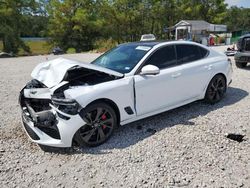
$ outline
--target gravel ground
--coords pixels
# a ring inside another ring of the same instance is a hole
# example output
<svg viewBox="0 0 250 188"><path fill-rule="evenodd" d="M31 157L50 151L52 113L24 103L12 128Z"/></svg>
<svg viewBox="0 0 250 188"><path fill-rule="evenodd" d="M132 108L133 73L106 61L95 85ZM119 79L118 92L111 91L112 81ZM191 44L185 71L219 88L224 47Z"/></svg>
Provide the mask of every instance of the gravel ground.
<svg viewBox="0 0 250 188"><path fill-rule="evenodd" d="M20 117L20 112L17 100L19 92L24 85L30 78L30 73L36 64L45 60L54 58L59 56L36 56L16 58L0 59L0 99L0 177L1 187L250 187L250 99L249 95L250 89L250 67L243 69L238 69L234 66L233 82L229 88L226 96L219 104L209 105L201 101L196 102L119 128L108 142L96 148L88 148L74 149L64 152L45 153L35 144L28 139L22 128ZM68 58L89 61L99 54L77 54L63 56ZM237 133L245 135L244 141L240 143L229 139L224 136L228 133ZM226 48L217 47L217 51Z"/></svg>

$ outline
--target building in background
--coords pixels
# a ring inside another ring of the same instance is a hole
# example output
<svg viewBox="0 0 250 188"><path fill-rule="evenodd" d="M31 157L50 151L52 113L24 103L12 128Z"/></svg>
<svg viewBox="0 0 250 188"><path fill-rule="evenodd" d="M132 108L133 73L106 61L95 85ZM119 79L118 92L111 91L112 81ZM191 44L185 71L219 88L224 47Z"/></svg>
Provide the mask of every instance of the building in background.
<svg viewBox="0 0 250 188"><path fill-rule="evenodd" d="M217 42L219 42L215 40L218 40L216 34L222 33L226 33L227 31L227 27L226 25L216 24L212 24L207 22L203 20L182 20L172 27L168 28L168 30L174 32L175 40L186 40L195 41L201 43L205 45L213 45Z"/></svg>

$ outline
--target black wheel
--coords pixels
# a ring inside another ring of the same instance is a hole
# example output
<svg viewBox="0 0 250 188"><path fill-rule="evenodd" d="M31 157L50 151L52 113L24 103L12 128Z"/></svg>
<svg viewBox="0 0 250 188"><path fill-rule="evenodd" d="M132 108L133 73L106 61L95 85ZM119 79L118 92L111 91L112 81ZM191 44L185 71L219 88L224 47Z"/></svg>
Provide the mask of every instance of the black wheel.
<svg viewBox="0 0 250 188"><path fill-rule="evenodd" d="M248 62L236 62L236 67L241 68L242 68L246 67L247 63Z"/></svg>
<svg viewBox="0 0 250 188"><path fill-rule="evenodd" d="M86 107L82 115L81 115L84 120L86 124L78 130L76 137L77 137L77 142L81 141L80 145L95 146L97 146L107 141L111 136L114 130L114 129L117 125L117 118L114 109L107 104L105 103L96 103Z"/></svg>
<svg viewBox="0 0 250 188"><path fill-rule="evenodd" d="M205 96L205 101L211 104L213 104L219 102L223 97L225 93L227 88L226 86L226 82L225 78L221 75L217 75L213 77L213 78L210 82L207 88Z"/></svg>

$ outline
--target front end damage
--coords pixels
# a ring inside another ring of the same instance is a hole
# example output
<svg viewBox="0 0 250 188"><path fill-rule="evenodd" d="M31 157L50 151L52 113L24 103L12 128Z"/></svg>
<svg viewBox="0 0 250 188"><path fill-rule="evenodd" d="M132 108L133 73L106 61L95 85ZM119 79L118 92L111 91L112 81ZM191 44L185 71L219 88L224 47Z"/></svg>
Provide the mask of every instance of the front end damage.
<svg viewBox="0 0 250 188"><path fill-rule="evenodd" d="M73 139L75 134L79 128L85 125L84 121L79 114L81 110L80 105L76 101L67 99L59 98L56 95L51 97L51 91L37 80L33 80L27 84L20 93L19 100L22 112L22 117L23 125L26 131L26 132L33 141L39 144L44 145L56 147L71 147Z"/></svg>
<svg viewBox="0 0 250 188"><path fill-rule="evenodd" d="M59 58L54 60L39 64L31 73L33 80L28 83L20 92L19 101L21 108L23 125L30 138L35 142L41 145L56 147L71 147L75 142L79 145L81 145L78 135L79 129L86 125L84 118L84 109L82 106L87 107L85 103L80 105L75 99L69 96L65 97L65 91L70 90L77 90L78 86L87 90L94 85L112 81L123 77L123 74L104 68L90 64L82 63L61 58ZM81 93L80 98L85 97Z"/></svg>

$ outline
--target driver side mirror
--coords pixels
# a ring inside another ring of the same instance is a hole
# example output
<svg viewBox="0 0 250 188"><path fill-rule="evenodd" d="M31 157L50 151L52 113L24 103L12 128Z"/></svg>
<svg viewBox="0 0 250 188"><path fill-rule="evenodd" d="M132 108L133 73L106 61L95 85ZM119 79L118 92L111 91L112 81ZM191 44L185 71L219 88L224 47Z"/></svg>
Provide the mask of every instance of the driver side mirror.
<svg viewBox="0 0 250 188"><path fill-rule="evenodd" d="M150 64L145 66L141 69L140 75L156 75L160 73L160 70L157 66L151 65Z"/></svg>

